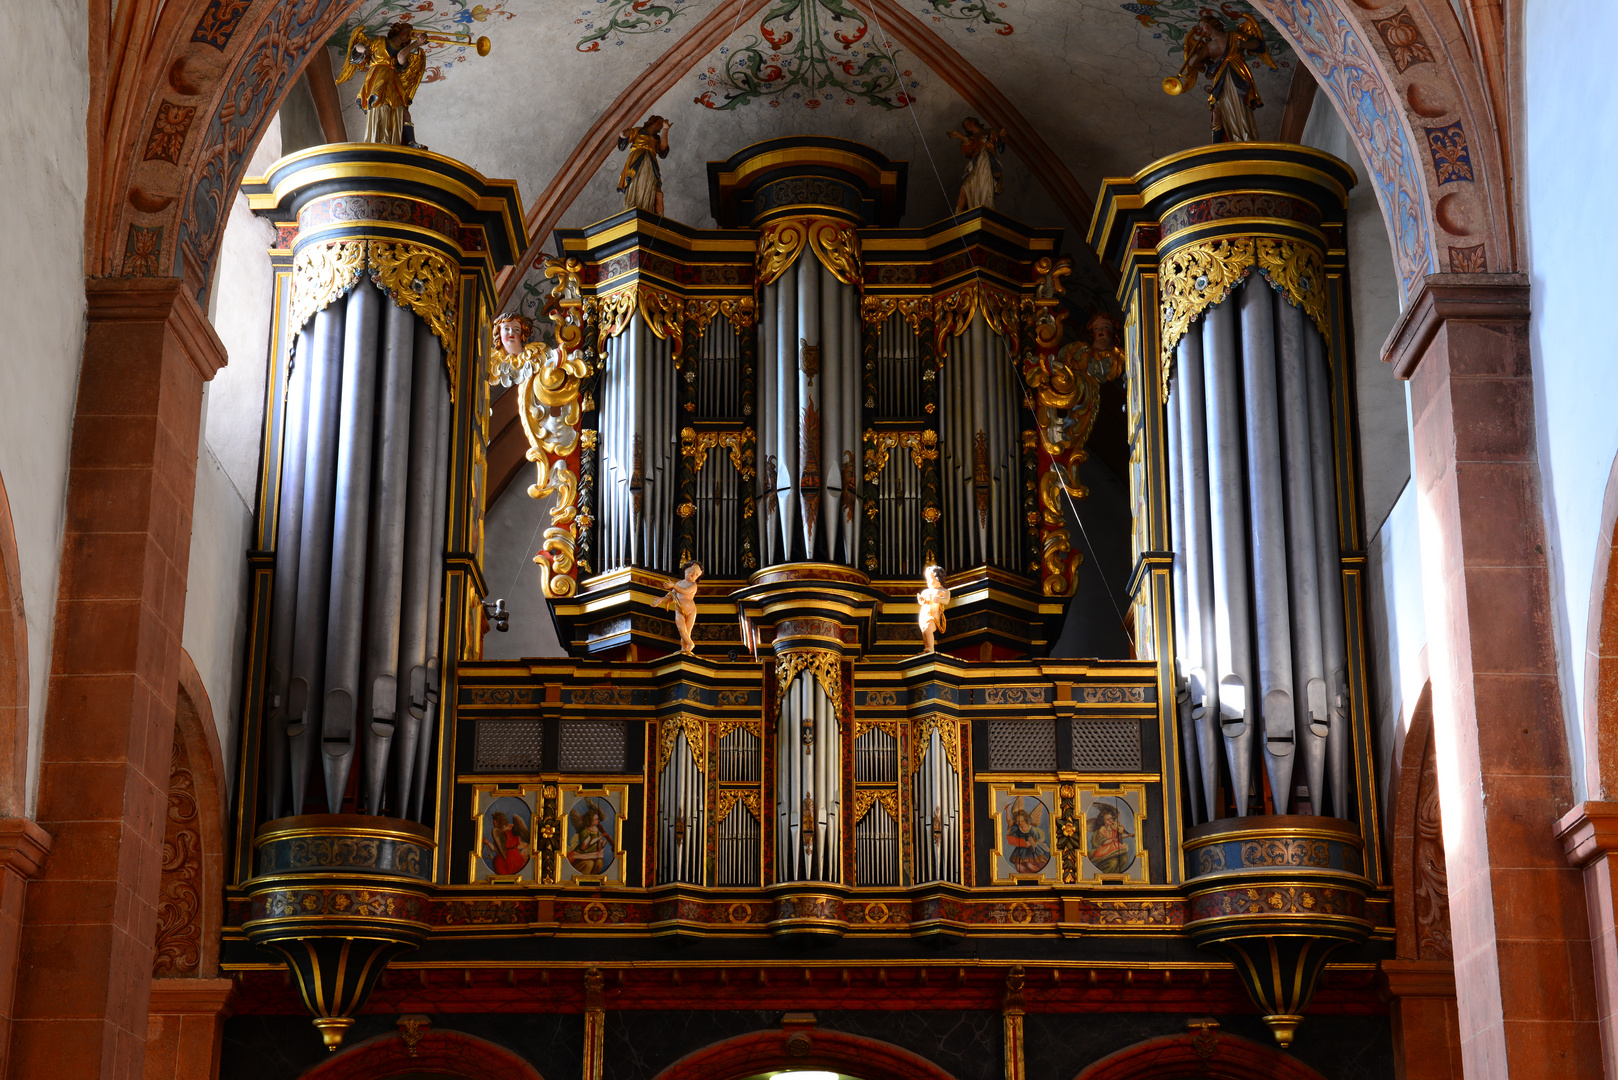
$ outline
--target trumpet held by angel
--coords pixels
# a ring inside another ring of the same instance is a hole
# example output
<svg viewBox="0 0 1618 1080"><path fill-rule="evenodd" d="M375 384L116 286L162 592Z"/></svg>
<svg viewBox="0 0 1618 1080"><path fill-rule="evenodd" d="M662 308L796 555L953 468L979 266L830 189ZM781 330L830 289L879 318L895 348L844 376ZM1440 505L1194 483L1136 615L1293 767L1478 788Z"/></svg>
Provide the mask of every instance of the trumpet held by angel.
<svg viewBox="0 0 1618 1080"><path fill-rule="evenodd" d="M1205 9L1198 22L1186 35L1183 44L1185 61L1178 73L1163 80L1163 91L1172 95L1181 94L1191 87L1199 74L1210 80L1208 103L1211 110L1214 141L1258 141L1253 112L1263 105L1248 58L1253 56L1273 70L1277 65L1265 42L1262 28L1251 12L1239 14L1235 27L1229 27L1219 15Z"/></svg>

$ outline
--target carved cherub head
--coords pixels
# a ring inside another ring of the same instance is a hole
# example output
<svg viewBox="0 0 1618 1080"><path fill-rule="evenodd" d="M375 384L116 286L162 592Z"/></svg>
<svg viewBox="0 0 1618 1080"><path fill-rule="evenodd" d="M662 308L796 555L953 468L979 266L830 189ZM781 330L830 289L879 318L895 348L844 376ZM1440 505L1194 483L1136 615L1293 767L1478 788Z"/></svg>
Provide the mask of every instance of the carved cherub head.
<svg viewBox="0 0 1618 1080"><path fill-rule="evenodd" d="M532 337L533 321L528 317L514 311L501 315L495 322L493 328L494 346L509 355L515 356L521 353Z"/></svg>
<svg viewBox="0 0 1618 1080"><path fill-rule="evenodd" d="M1118 343L1118 328L1115 318L1106 312L1099 312L1086 322L1086 335L1092 348L1102 351L1113 349Z"/></svg>
<svg viewBox="0 0 1618 1080"><path fill-rule="evenodd" d="M924 570L924 579L928 587L942 589L944 585L942 571L941 567L937 565L929 565Z"/></svg>
<svg viewBox="0 0 1618 1080"><path fill-rule="evenodd" d="M705 570L699 561L693 560L686 563L682 568L684 579L695 584L702 576Z"/></svg>

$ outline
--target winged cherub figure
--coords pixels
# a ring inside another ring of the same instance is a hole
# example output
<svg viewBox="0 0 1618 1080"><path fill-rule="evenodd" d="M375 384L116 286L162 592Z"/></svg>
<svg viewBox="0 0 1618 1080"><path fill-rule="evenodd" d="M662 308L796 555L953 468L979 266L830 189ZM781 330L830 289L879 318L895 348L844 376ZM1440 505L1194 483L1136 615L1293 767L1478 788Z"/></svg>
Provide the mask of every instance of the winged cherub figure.
<svg viewBox="0 0 1618 1080"><path fill-rule="evenodd" d="M363 68L366 73L356 100L367 117L364 142L416 146L409 108L425 72L425 44L429 37L405 22L395 22L384 35L370 36L362 25L355 28L350 37L343 67L336 80L339 84L349 81Z"/></svg>

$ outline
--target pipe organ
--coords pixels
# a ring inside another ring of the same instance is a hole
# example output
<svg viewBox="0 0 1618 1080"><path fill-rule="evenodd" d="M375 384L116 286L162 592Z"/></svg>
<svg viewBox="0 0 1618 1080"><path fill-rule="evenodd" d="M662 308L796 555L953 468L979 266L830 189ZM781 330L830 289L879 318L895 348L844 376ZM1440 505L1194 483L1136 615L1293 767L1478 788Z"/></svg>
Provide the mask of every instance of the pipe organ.
<svg viewBox="0 0 1618 1080"><path fill-rule="evenodd" d="M280 230L276 355L261 504L227 967L268 946L285 955L329 1040L335 1042L389 960L500 969L658 959L675 940L699 963L726 964L741 940L809 942L918 965L965 940L1015 964L1116 956L1232 975L1202 948L1230 957L1280 1038L1290 1037L1328 955L1375 961L1390 942L1367 717L1341 236L1348 167L1302 148L1231 143L1192 151L1104 185L1089 243L1119 270L1119 308L1068 321L1060 235L981 208L929 227L901 227L907 166L852 142L788 138L751 147L708 168L715 229L633 212L558 233L543 310L555 344L509 340L523 319L492 319L493 271L525 246L514 187L410 147L334 147L292 156L247 191ZM491 384L515 395L532 469L504 497L545 499L537 590L508 606L553 615L568 657L483 662L482 521ZM1136 561L1128 587L1134 656L1048 657L1083 567L1077 514L1091 534L1131 531ZM1132 519L1089 513L1078 467L1116 378L1126 379ZM952 594L935 653L921 653L917 591L935 564ZM691 560L703 564L689 653L660 599Z"/></svg>

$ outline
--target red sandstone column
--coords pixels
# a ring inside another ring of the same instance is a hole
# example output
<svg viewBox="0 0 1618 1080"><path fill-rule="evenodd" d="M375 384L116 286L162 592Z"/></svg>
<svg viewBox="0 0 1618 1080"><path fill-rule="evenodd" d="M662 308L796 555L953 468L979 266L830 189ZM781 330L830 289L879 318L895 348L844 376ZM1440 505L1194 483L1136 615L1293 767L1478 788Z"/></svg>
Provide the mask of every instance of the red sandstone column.
<svg viewBox="0 0 1618 1080"><path fill-rule="evenodd" d="M1560 822L1557 831L1571 862L1582 869L1587 904L1605 1077L1618 1077L1618 930L1615 926L1615 898L1618 894L1618 802L1586 802L1569 813Z"/></svg>
<svg viewBox="0 0 1618 1080"><path fill-rule="evenodd" d="M30 884L25 905L11 1058L13 1077L137 1078L142 1074L177 689L203 384L226 360L223 347L187 289L176 278L87 281L88 317L69 468L66 523L56 611L36 818L55 840L42 878Z"/></svg>
<svg viewBox="0 0 1618 1080"><path fill-rule="evenodd" d="M234 984L230 979L180 979L151 979L150 1012L142 1080L218 1080L224 1021L230 1015Z"/></svg>
<svg viewBox="0 0 1618 1080"><path fill-rule="evenodd" d="M15 1006L15 995L25 895L28 880L38 876L51 845L51 837L34 822L24 819L0 819L0 1077L8 1077L10 1036Z"/></svg>
<svg viewBox="0 0 1618 1080"><path fill-rule="evenodd" d="M1429 277L1391 336L1385 354L1410 385L1437 762L1448 875L1462 1057L1467 1078L1592 1077L1601 1075L1601 1052L1583 882L1553 839L1557 820L1574 805L1553 638L1527 329L1529 290L1523 275L1441 275Z"/></svg>
<svg viewBox="0 0 1618 1080"><path fill-rule="evenodd" d="M1380 965L1383 983L1391 1000L1390 1015L1394 1048L1395 1080L1460 1080L1463 1076L1458 1030L1456 989L1453 963L1448 960L1384 960Z"/></svg>

